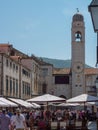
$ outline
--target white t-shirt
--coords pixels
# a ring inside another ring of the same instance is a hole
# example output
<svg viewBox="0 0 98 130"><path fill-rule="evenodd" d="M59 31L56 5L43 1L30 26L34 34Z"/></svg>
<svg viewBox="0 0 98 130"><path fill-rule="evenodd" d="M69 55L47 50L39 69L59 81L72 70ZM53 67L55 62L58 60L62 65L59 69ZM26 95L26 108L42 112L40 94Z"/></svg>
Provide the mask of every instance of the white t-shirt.
<svg viewBox="0 0 98 130"><path fill-rule="evenodd" d="M11 119L11 120L16 127L17 128L24 128L24 123L22 122L25 122L25 118L23 114L18 115L20 116L16 115Z"/></svg>

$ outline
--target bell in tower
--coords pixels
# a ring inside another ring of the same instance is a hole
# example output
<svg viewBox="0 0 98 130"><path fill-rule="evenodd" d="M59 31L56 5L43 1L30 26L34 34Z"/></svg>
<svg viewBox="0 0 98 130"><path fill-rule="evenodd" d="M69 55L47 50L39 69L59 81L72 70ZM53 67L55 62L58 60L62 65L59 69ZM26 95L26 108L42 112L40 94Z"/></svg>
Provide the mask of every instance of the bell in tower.
<svg viewBox="0 0 98 130"><path fill-rule="evenodd" d="M75 34L75 41L77 42L81 42L82 36L80 32L78 30Z"/></svg>

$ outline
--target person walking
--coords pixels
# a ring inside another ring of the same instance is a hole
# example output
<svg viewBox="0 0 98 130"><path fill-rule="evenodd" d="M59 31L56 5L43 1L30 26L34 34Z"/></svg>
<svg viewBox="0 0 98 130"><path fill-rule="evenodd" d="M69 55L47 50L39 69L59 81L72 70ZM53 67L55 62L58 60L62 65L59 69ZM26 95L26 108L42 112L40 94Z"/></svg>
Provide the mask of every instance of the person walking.
<svg viewBox="0 0 98 130"><path fill-rule="evenodd" d="M97 107L96 118L96 122L97 130L98 130L98 109Z"/></svg>
<svg viewBox="0 0 98 130"><path fill-rule="evenodd" d="M29 118L29 124L30 130L33 130L34 124L34 118L31 111L29 114L30 115Z"/></svg>
<svg viewBox="0 0 98 130"><path fill-rule="evenodd" d="M14 130L28 130L28 127L27 129L25 118L23 114L22 114L20 109L18 109L20 108L16 109L16 114L12 120L11 118L11 123L13 127L14 128L16 129Z"/></svg>
<svg viewBox="0 0 98 130"><path fill-rule="evenodd" d="M6 114L6 110L4 109L3 109L1 114L0 115L0 130L9 130L9 127L11 122L10 121L10 117Z"/></svg>

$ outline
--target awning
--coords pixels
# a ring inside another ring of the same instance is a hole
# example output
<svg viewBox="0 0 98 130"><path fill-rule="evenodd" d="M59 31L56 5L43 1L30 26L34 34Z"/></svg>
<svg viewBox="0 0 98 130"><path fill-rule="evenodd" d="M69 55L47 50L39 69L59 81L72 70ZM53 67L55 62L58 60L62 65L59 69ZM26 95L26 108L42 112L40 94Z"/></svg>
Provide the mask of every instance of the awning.
<svg viewBox="0 0 98 130"><path fill-rule="evenodd" d="M4 104L8 107L17 107L18 105L17 104L12 102L13 101L10 101L7 99L3 97L0 97L0 103L1 101L3 105Z"/></svg>
<svg viewBox="0 0 98 130"><path fill-rule="evenodd" d="M41 106L39 104L35 103L31 103L34 107L35 108L40 108Z"/></svg>
<svg viewBox="0 0 98 130"><path fill-rule="evenodd" d="M1 101L0 102L0 107L9 107L10 105Z"/></svg>
<svg viewBox="0 0 98 130"><path fill-rule="evenodd" d="M11 98L8 99L20 105L21 106L23 106L27 108L33 107L34 109L34 106L30 103L28 103L28 102L21 99Z"/></svg>

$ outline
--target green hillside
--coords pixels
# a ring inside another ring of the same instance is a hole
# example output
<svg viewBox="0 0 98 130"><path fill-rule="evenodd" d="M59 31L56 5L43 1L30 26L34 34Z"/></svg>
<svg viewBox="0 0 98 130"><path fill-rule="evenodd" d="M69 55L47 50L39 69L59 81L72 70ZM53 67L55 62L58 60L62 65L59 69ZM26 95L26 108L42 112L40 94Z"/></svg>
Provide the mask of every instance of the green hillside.
<svg viewBox="0 0 98 130"><path fill-rule="evenodd" d="M71 60L67 60L55 59L47 58L45 57L41 57L39 58L44 59L42 60L47 63L54 64L52 65L56 68L71 68ZM90 68L90 66L86 65L85 66L86 68Z"/></svg>

